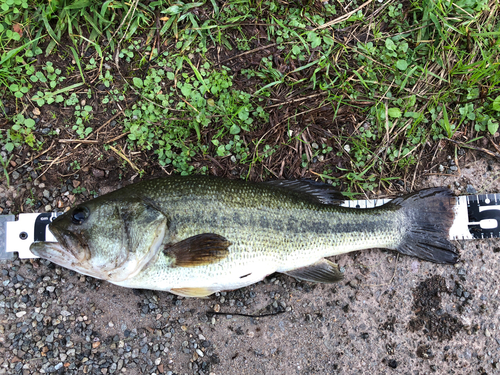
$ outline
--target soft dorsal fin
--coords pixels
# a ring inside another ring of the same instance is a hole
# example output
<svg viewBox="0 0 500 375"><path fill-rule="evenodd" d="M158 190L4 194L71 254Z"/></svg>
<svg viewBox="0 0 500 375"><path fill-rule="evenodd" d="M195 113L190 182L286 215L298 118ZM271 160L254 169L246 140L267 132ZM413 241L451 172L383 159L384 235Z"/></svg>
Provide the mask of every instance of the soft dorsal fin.
<svg viewBox="0 0 500 375"><path fill-rule="evenodd" d="M304 198L308 198L311 202L316 203L332 205L340 205L346 198L339 192L333 189L333 187L329 184L312 180L300 179L302 180L274 180L263 182L266 184L283 188L298 194Z"/></svg>
<svg viewBox="0 0 500 375"><path fill-rule="evenodd" d="M339 269L338 265L323 258L315 263L311 265L304 267L299 268L294 270L285 272L288 275L301 280L313 282L328 283L334 283L342 280L344 276L343 272Z"/></svg>
<svg viewBox="0 0 500 375"><path fill-rule="evenodd" d="M228 256L229 252L228 248L231 244L227 239L219 235L211 233L206 233L187 238L175 244L167 245L163 251L165 254L173 259L172 267L192 267L215 263Z"/></svg>

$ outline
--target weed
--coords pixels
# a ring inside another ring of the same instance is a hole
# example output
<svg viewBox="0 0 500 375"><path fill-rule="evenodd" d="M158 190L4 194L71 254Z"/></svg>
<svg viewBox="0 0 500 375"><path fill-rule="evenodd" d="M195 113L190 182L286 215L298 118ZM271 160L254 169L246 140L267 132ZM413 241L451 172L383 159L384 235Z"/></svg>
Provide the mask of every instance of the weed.
<svg viewBox="0 0 500 375"><path fill-rule="evenodd" d="M46 136L26 113L30 113L30 100L39 107L51 105L44 113L62 108L73 111L73 117L61 125L81 139L94 136L96 113L124 113L116 120L127 134L120 142L127 141L128 147L155 156L159 165L183 174L208 171L197 162L205 155L249 166L265 164L286 148L293 151L294 164L336 184L346 183L350 189L374 189L388 184L394 176L405 175L418 160L418 151L444 138L477 139L486 133L497 135L500 121L500 82L497 3L484 0L458 0L452 1L417 0L409 7L404 3L388 3L356 10L354 5L342 2L342 8L315 1L299 5L271 0L257 3L245 0L220 5L216 2L110 2L58 0L40 4L25 0L0 0L0 39L2 51L0 67L0 99L16 109L9 128L0 134L0 142L10 154L17 147L41 148ZM284 125L302 135L311 121L316 133L307 141L293 137L284 141L257 137L273 127L273 134L283 134ZM37 56L43 52L37 43L45 34L50 39L45 49L48 59L39 67ZM307 147L306 152L293 148L292 141ZM70 58L75 62L63 68L60 60ZM329 111L322 121L316 117L322 110ZM68 47L61 43L66 35L73 44ZM111 54L119 44L118 57ZM329 164L332 158L341 169ZM132 94L137 100L126 100ZM121 70L112 68L117 62Z"/></svg>
<svg viewBox="0 0 500 375"><path fill-rule="evenodd" d="M5 179L6 186L9 187L10 185L10 178L7 167L12 159L13 157L13 155L11 155L10 158L5 157L5 158L0 156L0 162L2 166L2 169Z"/></svg>
<svg viewBox="0 0 500 375"><path fill-rule="evenodd" d="M85 192L86 192L86 188L81 186L79 186L75 188L72 191L73 194L81 194Z"/></svg>
<svg viewBox="0 0 500 375"><path fill-rule="evenodd" d="M76 160L74 160L74 161L70 163L70 165L74 171L77 171L81 169L80 163Z"/></svg>

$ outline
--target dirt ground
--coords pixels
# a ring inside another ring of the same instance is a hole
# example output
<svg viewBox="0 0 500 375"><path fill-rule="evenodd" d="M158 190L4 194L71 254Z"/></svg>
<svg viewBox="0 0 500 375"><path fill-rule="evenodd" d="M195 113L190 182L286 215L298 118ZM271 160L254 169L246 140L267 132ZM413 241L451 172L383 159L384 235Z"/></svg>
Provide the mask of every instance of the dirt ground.
<svg viewBox="0 0 500 375"><path fill-rule="evenodd" d="M461 257L456 266L438 265L377 248L331 258L346 269L344 281L334 285L305 283L277 273L256 284L236 291L218 293L205 299L177 297L169 293L127 289L81 275L40 259L0 261L0 374L217 374L500 374L500 300L498 296L500 267L500 239L456 241ZM94 96L90 99L84 91L78 93L79 103L93 106L95 112L90 124L94 130L85 143L77 138L69 125L74 111L61 105L29 106L25 115L36 120L36 136L44 141L43 149L18 148L9 164L10 186L0 179L0 214L60 210L139 180L139 174L127 162L127 157L148 178L174 173L172 165L161 168L155 154L129 146L119 119L121 108L101 104L107 88L94 82L97 69L85 73ZM333 178L355 169L344 145L366 120L366 115L352 109L366 107L365 99L333 107L314 91L296 91L276 91L263 106L270 115L270 121L241 136L247 145L264 138L271 147L287 144L261 163L241 165L231 162L230 157L216 158L211 141L218 130L204 127L200 138L210 147L207 154L191 158L196 171L205 166L210 175L233 178L245 176L256 182L266 178L315 178L329 169ZM408 167L398 179L374 189L379 197L432 186L448 186L458 194L500 193L500 166L497 160L473 150L458 150L455 160L453 143L444 142L420 145L417 165ZM273 43L266 45L268 37L264 26L244 26L245 33L252 37L254 54L215 49L207 53L214 66L226 65L234 72L234 90L255 85L241 70L259 65L263 56L270 56L281 74L288 74L297 67L289 67ZM110 69L115 79L112 89L120 90L132 79L131 66L122 65L120 72ZM345 29L335 33L345 46L372 36ZM17 102L5 102L5 116L0 114L0 127L11 126L6 118L18 112ZM312 157L311 143L324 144L334 150L323 159ZM70 54L50 57L55 67L64 71L70 64ZM469 141L477 136L471 128L469 133L457 133L454 141ZM66 80L68 86L81 81L76 73ZM486 137L473 145L492 148ZM122 108L130 107L138 98L128 97ZM49 60L38 55L36 65L41 67ZM315 66L300 72L309 78ZM290 130L297 140L287 145ZM307 156L309 167L303 168L303 155ZM125 158L105 145L112 144ZM91 48L81 61L89 60ZM195 133L188 141L197 142ZM262 152L251 146L252 153ZM110 111L117 110L117 119Z"/></svg>
<svg viewBox="0 0 500 375"><path fill-rule="evenodd" d="M167 293L125 289L68 271L43 260L17 260L1 264L0 374L77 373L101 374L112 373L139 374L390 374L494 374L500 372L499 289L499 239L455 242L462 258L455 266L439 265L377 249L339 256L332 259L346 269L344 281L334 285L303 283L281 274L271 275L264 281L243 289L214 295L205 299L187 299ZM458 193L475 192L499 192L500 167L497 162L474 152L462 155L456 175L423 173L415 186L450 186Z"/></svg>

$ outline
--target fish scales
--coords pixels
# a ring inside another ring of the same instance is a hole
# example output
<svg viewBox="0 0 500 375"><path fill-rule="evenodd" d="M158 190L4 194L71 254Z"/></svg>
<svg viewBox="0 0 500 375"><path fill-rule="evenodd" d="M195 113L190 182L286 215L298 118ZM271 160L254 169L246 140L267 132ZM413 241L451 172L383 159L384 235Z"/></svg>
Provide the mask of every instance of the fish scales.
<svg viewBox="0 0 500 375"><path fill-rule="evenodd" d="M375 210L355 210L306 202L299 197L263 184L243 184L238 181L212 179L199 184L188 179L179 187L174 179L165 179L145 192L150 198L158 201L160 206L171 213L171 231L176 235L168 241L179 241L201 233L217 233L230 240L230 255L219 263L172 272L164 262L157 262L149 267L141 279L131 280L129 286L137 287L146 280L151 280L157 277L161 279L160 285L195 286L200 277L213 279L213 283L230 277L237 278L252 271L259 280L273 272L285 272L316 261L325 256L330 256L349 251L377 247L395 248L400 236L397 223L399 218L385 211ZM264 263L268 266L259 272L259 263ZM247 285L252 278L237 284ZM252 262L256 264L257 270L253 270Z"/></svg>
<svg viewBox="0 0 500 375"><path fill-rule="evenodd" d="M453 200L445 189L422 193L372 209L352 209L322 203L315 185L306 182L296 183L290 188L274 184L256 183L199 176L173 177L147 181L132 185L78 206L52 223L50 228L63 245L34 245L33 250L50 259L68 267L68 263L62 255L52 256L43 250L49 247L58 254L76 252L65 248L80 247L87 252L84 261L90 264L79 270L89 275L106 279L118 285L129 287L165 290L182 295L203 296L222 290L234 289L255 283L273 272L282 272L311 281L338 280L341 276L333 263L321 260L325 257L368 248L388 248L436 262L453 263L457 257L445 236L453 218ZM423 228L438 239L436 248L422 233ZM109 271L110 255L116 252L114 261L115 268ZM75 219L86 216L83 223L74 225ZM424 222L430 214L438 215L436 219ZM75 260L72 267L81 267L82 261ZM140 209L131 211L129 204ZM113 238L126 237L126 241ZM92 257L97 259L92 267Z"/></svg>

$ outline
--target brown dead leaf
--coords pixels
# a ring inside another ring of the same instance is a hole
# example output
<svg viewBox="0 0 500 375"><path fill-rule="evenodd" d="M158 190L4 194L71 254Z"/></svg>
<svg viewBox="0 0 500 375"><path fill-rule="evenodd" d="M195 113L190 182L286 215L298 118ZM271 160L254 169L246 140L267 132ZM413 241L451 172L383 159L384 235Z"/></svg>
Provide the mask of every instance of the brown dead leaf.
<svg viewBox="0 0 500 375"><path fill-rule="evenodd" d="M21 36L22 38L23 32L21 25L16 23L16 24L13 25L12 28L13 31L19 34L20 38Z"/></svg>

